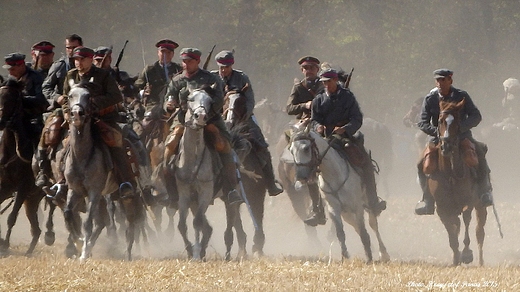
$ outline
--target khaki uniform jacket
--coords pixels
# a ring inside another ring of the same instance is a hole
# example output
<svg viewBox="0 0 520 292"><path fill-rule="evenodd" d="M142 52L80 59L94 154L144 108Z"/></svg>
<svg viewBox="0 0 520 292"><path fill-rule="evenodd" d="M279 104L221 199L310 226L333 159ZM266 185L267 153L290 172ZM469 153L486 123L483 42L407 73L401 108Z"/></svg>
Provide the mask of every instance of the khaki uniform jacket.
<svg viewBox="0 0 520 292"><path fill-rule="evenodd" d="M292 115L296 115L296 118L299 119L310 118L312 110L305 108L305 103L313 100L316 95L321 92L324 88L323 83L319 81L319 77L314 80L310 80L304 79L294 85L292 89L291 94L287 102L286 110L287 114Z"/></svg>
<svg viewBox="0 0 520 292"><path fill-rule="evenodd" d="M91 93L92 103L96 110L101 111L106 111L106 113L100 116L101 119L108 122L117 121L119 116L117 108L110 110L110 108L124 101L115 80L111 75L109 71L92 66L88 73L80 77L78 69L73 69L68 72L64 84L64 93L68 94L71 88L69 84L69 80L73 80L73 84L78 84L82 81L96 84L100 87L95 87L95 91ZM62 107L64 112L68 112L70 111L68 103L68 98Z"/></svg>
<svg viewBox="0 0 520 292"><path fill-rule="evenodd" d="M171 62L168 67L168 81L165 76L165 72L164 68L160 64L158 60L152 65L146 67L135 82L135 86L140 89L144 88L147 82L151 85L151 91L149 96L143 101L143 105L148 108L149 108L161 103L161 99L165 96L161 96L161 93L164 94L164 90L169 82L173 76L182 71L182 66L177 63Z"/></svg>

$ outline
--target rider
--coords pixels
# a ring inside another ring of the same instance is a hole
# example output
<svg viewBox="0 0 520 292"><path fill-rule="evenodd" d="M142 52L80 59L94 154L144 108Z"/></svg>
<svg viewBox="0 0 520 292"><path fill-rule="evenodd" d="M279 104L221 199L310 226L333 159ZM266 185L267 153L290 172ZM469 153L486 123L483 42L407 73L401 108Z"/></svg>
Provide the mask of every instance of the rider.
<svg viewBox="0 0 520 292"><path fill-rule="evenodd" d="M53 49L55 46L51 43L47 41L42 41L33 45L31 49L31 55L32 59L31 66L34 70L40 73L44 79L47 77L49 70L53 63L54 54Z"/></svg>
<svg viewBox="0 0 520 292"><path fill-rule="evenodd" d="M256 149L256 153L262 162L263 166L262 170L267 183L268 195L275 196L283 192L276 184L275 176L273 170L271 154L268 149L268 145L254 116L253 111L255 104L254 94L251 83L248 76L241 71L233 69L234 60L234 56L232 51L225 50L218 53L215 57L219 69L211 72L220 77L224 84L224 93L227 94L234 91L240 91L246 98L246 115L243 119L247 125L247 130L250 136L250 140Z"/></svg>
<svg viewBox="0 0 520 292"><path fill-rule="evenodd" d="M459 135L460 142L467 138L475 145L479 163L478 164L477 174L479 183L479 197L483 205L487 207L493 205L492 192L492 188L490 180L490 170L485 157L487 150L487 146L483 143L474 140L470 129L477 126L480 122L482 118L481 113L475 105L467 92L456 88L452 86L453 80L453 71L446 69L438 69L433 72L436 83L436 87L424 98L418 127L425 133L430 136L430 142L425 151L423 159L418 163L418 177L423 193L423 199L416 205L415 212L418 215L429 215L434 214L434 199L429 190L427 184L427 177L423 170L423 165L427 155L438 143L438 134L437 129L440 110L439 101L443 100L446 101L459 102L465 99L460 126L461 132Z"/></svg>
<svg viewBox="0 0 520 292"><path fill-rule="evenodd" d="M286 111L289 115L295 115L298 120L310 118L311 116L311 104L317 93L321 92L324 88L323 84L319 80L318 73L320 69L320 62L317 58L310 56L306 56L299 59L298 63L304 76L304 79L295 83L287 102ZM316 183L309 184L309 193L312 203L312 210L308 217L303 221L309 226L323 225L326 223L326 218L323 203Z"/></svg>
<svg viewBox="0 0 520 292"><path fill-rule="evenodd" d="M142 103L146 109L145 115L149 114L152 108L157 105L163 106L161 102L169 82L174 75L182 71L182 67L179 63L171 62L174 56L174 52L178 45L176 42L168 39L163 39L156 43L158 59L154 64L143 69L137 80L135 82L135 86L140 89L143 89Z"/></svg>
<svg viewBox="0 0 520 292"><path fill-rule="evenodd" d="M5 56L5 64L3 68L7 69L9 73L8 77L24 83L23 91L24 99L23 97L24 118L23 122L24 126L28 131L29 138L32 144L32 151L36 151L43 126L43 119L42 115L48 106L49 105L42 92L42 85L43 79L40 74L25 64L25 54L17 53L11 53Z"/></svg>
<svg viewBox="0 0 520 292"><path fill-rule="evenodd" d="M377 196L373 165L369 155L366 151L362 144L362 134L358 131L363 122L363 116L354 94L348 89L341 86L338 82L338 72L334 69L330 68L323 71L320 75L320 81L324 83L325 90L318 94L312 103L311 119L313 123L315 130L326 137L332 136L341 142L341 147L346 147L347 153L350 153L349 148L357 150L354 155L348 154L348 159L352 161L359 160L358 166L361 168L360 172L368 202L368 208L377 216L382 211L386 209L386 202L382 200Z"/></svg>
<svg viewBox="0 0 520 292"><path fill-rule="evenodd" d="M94 51L86 47L78 47L73 51L73 56L76 68L68 72L64 86L64 92L68 93L71 88L70 81L74 84L94 84L95 86L89 87L91 96L91 101L94 108L94 122L96 132L101 132L101 127L109 127L120 132L121 130L117 123L119 119L118 109L122 106L122 96L115 80L108 71L93 66L93 61ZM126 151L123 145L113 145L108 147L109 151L113 160L114 170L116 177L120 184L120 193L122 197L134 195L134 191L137 186L134 174L132 171ZM66 101L63 105L63 111L66 118L70 113L67 96L64 97ZM108 141L102 137L105 143L114 142Z"/></svg>
<svg viewBox="0 0 520 292"><path fill-rule="evenodd" d="M231 137L220 114L224 103L223 88L221 79L206 70L199 68L201 52L198 48L184 48L180 51L182 62L183 72L174 76L169 84L166 96L165 109L168 113L173 113L176 108L180 108L173 120L171 127L171 132L166 139L165 143L164 162L168 163L173 154L177 151L178 145L184 130L184 124L187 107L187 100L190 90L201 88L204 86L215 86L212 107L209 114L207 125L205 129L206 133L213 135L216 141L222 141L225 146L218 150L223 165L224 181L225 181L223 189L228 190L228 198L230 203L237 203L243 201L235 188L238 182L236 172L236 168L231 149L230 142Z"/></svg>

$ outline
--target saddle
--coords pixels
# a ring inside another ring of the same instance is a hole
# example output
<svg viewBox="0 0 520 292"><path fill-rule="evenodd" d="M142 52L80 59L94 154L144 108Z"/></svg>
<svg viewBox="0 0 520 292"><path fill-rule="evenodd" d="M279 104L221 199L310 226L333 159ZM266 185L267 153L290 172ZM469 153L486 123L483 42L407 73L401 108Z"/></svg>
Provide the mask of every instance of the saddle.
<svg viewBox="0 0 520 292"><path fill-rule="evenodd" d="M439 146L433 143L429 143L424 151L423 156L423 172L426 174L433 174L438 168L438 154ZM466 165L472 168L478 166L479 162L478 156L476 150L476 146L470 139L466 138L460 142L459 146L460 152L462 155L462 159Z"/></svg>

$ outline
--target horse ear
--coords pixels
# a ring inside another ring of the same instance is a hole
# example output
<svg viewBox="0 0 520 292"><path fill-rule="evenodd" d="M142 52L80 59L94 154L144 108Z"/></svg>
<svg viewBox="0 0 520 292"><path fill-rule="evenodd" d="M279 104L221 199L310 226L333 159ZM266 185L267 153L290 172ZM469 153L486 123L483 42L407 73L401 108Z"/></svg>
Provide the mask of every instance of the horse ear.
<svg viewBox="0 0 520 292"><path fill-rule="evenodd" d="M214 91L217 87L217 83L216 82L214 83L210 86Z"/></svg>

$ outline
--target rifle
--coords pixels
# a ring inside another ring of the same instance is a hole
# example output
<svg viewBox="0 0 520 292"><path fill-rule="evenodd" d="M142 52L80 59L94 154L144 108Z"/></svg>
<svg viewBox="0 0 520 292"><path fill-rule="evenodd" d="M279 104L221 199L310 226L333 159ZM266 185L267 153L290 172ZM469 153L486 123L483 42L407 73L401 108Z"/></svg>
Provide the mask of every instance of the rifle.
<svg viewBox="0 0 520 292"><path fill-rule="evenodd" d="M118 58L115 64L115 67L118 68L119 68L119 65L122 59L124 52L125 49L128 42L128 40L126 40L123 47L118 56Z"/></svg>
<svg viewBox="0 0 520 292"><path fill-rule="evenodd" d="M349 88L349 86L351 79L354 69L354 67L352 67L351 71L348 76L346 81L345 82L345 88Z"/></svg>
<svg viewBox="0 0 520 292"><path fill-rule="evenodd" d="M217 45L214 45L209 53L203 66L203 69L206 70L207 70L209 63L210 60L214 50L216 46Z"/></svg>

